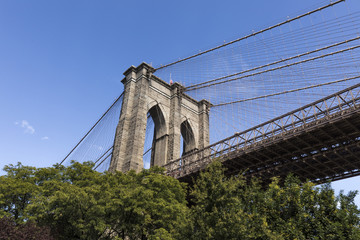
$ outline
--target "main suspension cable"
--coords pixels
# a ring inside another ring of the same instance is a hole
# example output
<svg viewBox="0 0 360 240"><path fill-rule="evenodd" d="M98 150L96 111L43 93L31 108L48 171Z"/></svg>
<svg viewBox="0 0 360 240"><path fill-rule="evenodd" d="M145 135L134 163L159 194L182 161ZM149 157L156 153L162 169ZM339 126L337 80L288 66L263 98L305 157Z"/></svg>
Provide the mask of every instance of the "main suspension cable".
<svg viewBox="0 0 360 240"><path fill-rule="evenodd" d="M229 42L210 49L185 58L159 67L155 69L155 71L174 65L178 63L183 62L188 60L202 55L216 50L221 48L232 44L243 40L257 35L275 28L294 21L309 15L327 8L335 5L342 2L345 2L345 0L340 0L333 2L306 13L298 16L279 23L277 24L261 30L245 36Z"/></svg>
<svg viewBox="0 0 360 240"><path fill-rule="evenodd" d="M315 53L321 51L334 47L344 44L349 43L353 41L358 40L360 39L360 36L354 38L340 42L330 45L311 51L300 54L284 59L279 60L274 62L263 65L257 67L232 74L214 79L204 82L192 85L185 88L185 91L189 91L197 89L198 86L200 86L211 83L238 75L253 71L274 65L297 58L298 58Z"/></svg>
<svg viewBox="0 0 360 240"><path fill-rule="evenodd" d="M269 69L259 72L255 72L255 73L242 76L225 80L220 82L217 82L207 85L196 87L189 89L187 89L187 91L200 89L217 85L230 82L241 79L254 76L265 73L270 72L284 68L296 65L315 60L329 56L337 54L356 49L360 47L360 45L357 45L355 46L337 51L326 54L311 58L292 63L273 68Z"/></svg>

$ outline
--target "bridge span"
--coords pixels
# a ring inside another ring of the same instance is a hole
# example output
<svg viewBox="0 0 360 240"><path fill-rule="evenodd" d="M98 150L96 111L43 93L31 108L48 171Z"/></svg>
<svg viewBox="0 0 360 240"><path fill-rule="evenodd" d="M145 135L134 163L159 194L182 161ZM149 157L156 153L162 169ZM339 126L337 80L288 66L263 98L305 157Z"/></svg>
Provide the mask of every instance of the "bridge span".
<svg viewBox="0 0 360 240"><path fill-rule="evenodd" d="M132 66L123 74L123 92L60 163L67 164L72 160L95 162L94 170L103 171L141 171L152 166L165 166L167 174L183 181L189 181L213 161L219 160L226 166L228 175L243 174L246 178L257 177L267 180L275 176L283 177L292 173L305 180L321 183L360 175L360 27L360 12L349 11L340 15L336 14L336 8L344 4L345 0L338 0L271 26L190 56L164 65L141 64L137 67Z"/></svg>
<svg viewBox="0 0 360 240"><path fill-rule="evenodd" d="M231 175L242 174L246 177L258 177L264 180L277 176L283 177L291 173L295 174L302 180L310 180L316 183L322 183L360 175L360 83L276 118L225 139L202 149L165 164L167 174L183 181L189 181L210 163L216 160L220 160L227 169L226 174Z"/></svg>

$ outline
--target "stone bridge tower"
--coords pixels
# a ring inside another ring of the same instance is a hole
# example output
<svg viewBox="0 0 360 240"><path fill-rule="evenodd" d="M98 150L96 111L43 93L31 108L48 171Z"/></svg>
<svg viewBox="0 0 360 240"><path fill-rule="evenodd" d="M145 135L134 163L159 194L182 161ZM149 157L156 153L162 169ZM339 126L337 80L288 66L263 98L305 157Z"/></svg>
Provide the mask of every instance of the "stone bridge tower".
<svg viewBox="0 0 360 240"><path fill-rule="evenodd" d="M122 107L119 121L116 132L112 157L109 170L112 171L116 170L124 172L131 170L140 171L143 167L143 154L147 120L147 114L150 114L154 122L155 128L150 165L161 166L172 160L180 157L180 135L184 140L183 150L184 154L203 148L209 144L209 111L211 104L205 100L197 101L183 93L183 86L177 83L171 85L151 74L154 72L154 68L144 62L137 67L132 66L124 73L125 77L122 81L124 85L124 91Z"/></svg>

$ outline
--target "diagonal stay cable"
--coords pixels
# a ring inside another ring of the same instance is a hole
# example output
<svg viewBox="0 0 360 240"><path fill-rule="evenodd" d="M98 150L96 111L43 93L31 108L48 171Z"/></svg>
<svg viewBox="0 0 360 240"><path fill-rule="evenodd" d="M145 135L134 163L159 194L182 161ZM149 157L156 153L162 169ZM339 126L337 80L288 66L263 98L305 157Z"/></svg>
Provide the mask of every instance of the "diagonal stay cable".
<svg viewBox="0 0 360 240"><path fill-rule="evenodd" d="M113 155L112 154L112 150L97 166L92 169L95 170L103 163L103 162L109 158L109 156Z"/></svg>
<svg viewBox="0 0 360 240"><path fill-rule="evenodd" d="M353 38L343 41L317 49L290 57L285 59L283 59L276 61L260 66L250 69L245 70L240 72L225 76L214 79L204 82L196 84L186 87L184 91L189 91L194 90L199 88L197 87L204 85L235 76L256 70L274 65L280 63L298 58L315 53L338 46L349 43L353 41L358 40L360 39L360 36Z"/></svg>
<svg viewBox="0 0 360 240"><path fill-rule="evenodd" d="M360 83L357 83L357 84L327 96L316 101L289 112L275 118L267 121L258 125L243 131L221 140L196 151L186 156L187 157L191 155L193 155L198 154L214 147L220 144L233 138L238 136L243 135L249 132L257 129L261 127L276 121L307 108L314 106L332 98L339 96L339 95L355 89L360 87ZM163 167L167 168L173 164L175 164L185 157L180 158L169 161ZM357 96L359 96L358 93Z"/></svg>
<svg viewBox="0 0 360 240"><path fill-rule="evenodd" d="M148 149L143 153L143 156L145 156L149 151L153 149L152 147Z"/></svg>
<svg viewBox="0 0 360 240"><path fill-rule="evenodd" d="M124 91L112 104L106 111L99 119L91 128L85 135L76 145L66 156L60 163L60 166L71 154L82 142L90 133L97 125L106 115L115 104L120 100L124 93Z"/></svg>
<svg viewBox="0 0 360 240"><path fill-rule="evenodd" d="M298 16L279 23L277 24L261 30L245 36L232 41L218 46L199 53L185 58L168 64L162 66L155 69L155 71L171 66L178 63L183 62L188 60L202 55L213 51L232 44L243 40L259 34L270 30L288 23L312 14L337 4L341 2L345 2L345 0L340 0L333 2L321 7Z"/></svg>
<svg viewBox="0 0 360 240"><path fill-rule="evenodd" d="M113 149L113 145L103 154L94 162L95 164L106 155L109 151Z"/></svg>
<svg viewBox="0 0 360 240"><path fill-rule="evenodd" d="M234 78L229 79L219 82L214 83L207 85L196 87L193 88L187 91L200 89L217 85L230 82L241 79L254 76L265 73L270 72L284 68L296 65L315 60L341 53L356 49L360 47L360 45L357 45L355 46L326 54L321 55L316 57L310 58L296 62L288 64L273 68L251 74L246 75Z"/></svg>
<svg viewBox="0 0 360 240"><path fill-rule="evenodd" d="M360 75L352 77L338 80L315 85L289 90L284 91L271 94L254 97L253 98L243 99L235 101L217 104L212 106L212 108L226 105L244 102L250 101L258 99L270 97L285 94L300 91L304 90L318 87L322 86L329 85L337 83L342 82L353 80L359 78L360 78Z"/></svg>

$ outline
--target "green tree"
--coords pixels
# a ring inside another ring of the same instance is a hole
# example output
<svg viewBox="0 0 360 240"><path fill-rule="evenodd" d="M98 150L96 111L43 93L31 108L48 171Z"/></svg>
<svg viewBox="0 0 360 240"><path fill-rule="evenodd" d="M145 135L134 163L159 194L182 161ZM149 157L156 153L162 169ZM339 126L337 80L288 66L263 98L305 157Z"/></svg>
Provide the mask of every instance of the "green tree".
<svg viewBox="0 0 360 240"><path fill-rule="evenodd" d="M282 235L286 239L360 239L359 219L359 211L354 202L354 198L357 192L351 192L346 196L342 194L336 198L330 184L326 184L320 187L315 187L313 183L308 182L303 184L295 177L289 176L286 180L283 186L279 186L278 179L274 179L265 192L265 200L262 209L262 214L267 216L267 221L270 229L275 232Z"/></svg>
<svg viewBox="0 0 360 240"><path fill-rule="evenodd" d="M224 174L224 169L219 162L214 162L197 178L191 191L192 201L191 215L192 223L183 239L273 239L275 237L267 227L266 220L266 216L260 214L258 210L258 205L263 201L261 188L257 182L252 182L249 186L242 176L226 178Z"/></svg>
<svg viewBox="0 0 360 240"><path fill-rule="evenodd" d="M188 190L185 184L173 178L163 175L164 169L155 167L138 173L131 171L127 173L100 173L93 170L93 163L73 163L67 167L59 165L49 168L37 168L22 166L21 164L5 166L6 175L0 177L0 218L7 220L0 222L0 229L8 229L11 236L21 235L24 228L37 233L50 228L53 237L60 239L148 239L156 240L189 239L360 239L360 211L353 201L358 192L342 193L337 198L329 183L318 187L309 182L302 183L295 177L290 175L281 185L279 179L275 178L265 187L255 178L249 183L241 176L225 177L225 170L220 162L215 162L200 174Z"/></svg>
<svg viewBox="0 0 360 240"><path fill-rule="evenodd" d="M17 223L21 223L28 218L25 209L29 203L32 196L40 190L36 184L36 179L35 174L36 168L24 166L20 163L14 165L5 166L4 171L8 174L0 177L0 218L5 216L13 218Z"/></svg>
<svg viewBox="0 0 360 240"><path fill-rule="evenodd" d="M107 221L111 227L111 231L115 232L123 238L126 236L130 239L156 239L162 236L161 239L170 239L169 236L176 237L179 233L180 229L186 225L188 209L187 207L185 185L170 177L162 175L163 169L155 167L149 170L144 170L138 174L132 171L125 174L118 172L115 174L106 175L108 196L111 200L107 206Z"/></svg>
<svg viewBox="0 0 360 240"><path fill-rule="evenodd" d="M187 207L185 185L170 177L163 175L163 168L153 168L137 174L132 171L125 174L119 172L102 174L92 170L94 164L88 163L81 164L74 161L70 167L57 166L53 168L39 169L35 171L36 185L40 190L33 194L31 200L25 209L30 219L43 226L49 226L53 234L59 239L112 239L116 237L134 239L170 239L169 236L176 236L180 228L186 221Z"/></svg>
<svg viewBox="0 0 360 240"><path fill-rule="evenodd" d="M250 183L246 183L241 175L234 177L225 177L224 169L218 161L208 167L195 181L191 191L192 200L191 215L191 220L188 227L189 231L185 232L182 237L186 239L315 239L360 239L359 211L354 202L355 192L351 192L347 195L341 194L336 198L329 183L317 188L312 182L302 183L294 176L288 176L283 184L279 184L279 179L274 178L268 186L262 187L259 181L255 179Z"/></svg>

